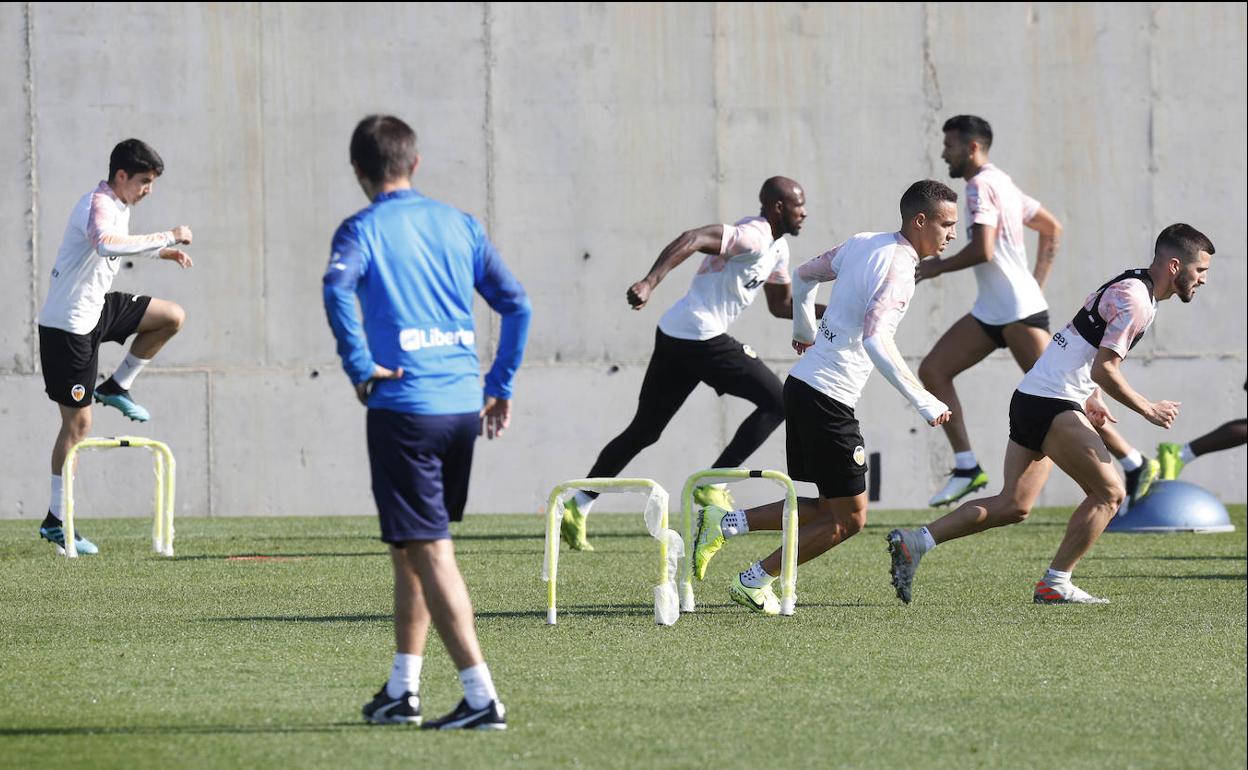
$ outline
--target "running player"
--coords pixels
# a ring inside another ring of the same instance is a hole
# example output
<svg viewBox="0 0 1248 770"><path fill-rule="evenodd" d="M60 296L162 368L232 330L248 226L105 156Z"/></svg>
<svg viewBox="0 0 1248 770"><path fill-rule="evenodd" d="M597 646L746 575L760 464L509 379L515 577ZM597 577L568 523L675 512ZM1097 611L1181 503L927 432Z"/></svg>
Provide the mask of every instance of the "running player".
<svg viewBox="0 0 1248 770"><path fill-rule="evenodd" d="M867 518L866 451L854 408L874 367L905 396L931 426L945 424L951 415L945 404L921 387L894 344L894 335L916 289L914 271L920 256L939 254L956 235L957 194L941 182L926 180L913 183L900 200L902 224L899 232L861 233L801 266L795 273L796 295L801 308L794 315L794 349L804 355L792 369L784 387L789 476L817 484L819 498L799 498L798 563L808 562L862 530ZM743 511L711 505L700 510L695 544L695 575L703 580L709 562L729 538L752 531L782 529L783 500L778 502ZM781 550L777 550L734 577L729 586L730 598L753 611L777 615L780 604L771 585L781 569ZM836 281L816 336L813 298L819 282Z"/></svg>
<svg viewBox="0 0 1248 770"><path fill-rule="evenodd" d="M1204 284L1214 246L1204 235L1185 223L1166 227L1158 236L1151 266L1127 271L1091 293L1071 323L1053 336L1052 343L1018 386L1010 405L1010 438L1004 462L1005 488L996 496L968 502L919 530L897 529L887 535L893 585L902 602L911 602L914 573L922 557L938 544L995 527L1021 522L1029 515L1054 463L1078 483L1088 495L1073 513L1060 546L1044 577L1035 585L1033 600L1037 603L1106 603L1075 586L1070 577L1081 558L1090 550L1123 501L1126 492L1113 469L1111 457L1093 426L1112 419L1102 399L1102 391L1158 426L1169 429L1178 413L1179 403L1164 400L1153 403L1134 390L1120 371L1121 362L1153 322L1157 302L1177 295L1184 303L1191 302L1198 287Z"/></svg>
<svg viewBox="0 0 1248 770"><path fill-rule="evenodd" d="M925 261L919 265L918 280L973 267L979 291L971 312L954 324L919 365L919 376L930 391L950 405L954 416L944 428L954 453L954 467L945 486L931 497L929 506L947 505L987 485L989 480L974 454L953 379L998 349L1007 347L1024 373L1030 369L1048 344L1048 305L1041 291L1053 266L1062 230L1061 223L1036 201L1023 193L1008 175L989 162L988 155L993 139L992 127L980 117L961 114L944 123L944 158L952 176L966 179L969 244L953 257ZM1157 460L1145 457L1108 424L1097 427L1107 447L1123 467L1129 499L1144 495L1160 470ZM1040 232L1034 273L1028 271L1024 227Z"/></svg>
<svg viewBox="0 0 1248 770"><path fill-rule="evenodd" d="M171 260L186 269L193 265L189 254L172 246L192 243L191 229L183 224L167 231L146 235L129 234L130 208L150 194L156 179L163 173L164 163L154 149L138 139L128 139L117 144L111 152L108 179L83 196L73 208L50 277L48 295L38 317L41 362L46 393L58 406L62 423L51 455L51 497L49 510L39 529L40 536L63 548L65 544L62 523L63 463L71 447L87 437L92 426L91 399L119 409L126 417L141 422L149 420L149 411L132 399L130 389L137 375L180 328L186 317L183 308L172 302L145 296L109 291L123 259L145 258ZM96 386L99 347L105 340L123 344L132 334L136 335L127 355L110 378ZM79 554L98 554L97 546L75 532L75 544Z"/></svg>
<svg viewBox="0 0 1248 770"><path fill-rule="evenodd" d="M647 275L628 289L627 298L633 309L641 310L666 274L696 252L706 253L687 293L660 318L655 336L655 347L641 386L637 411L630 424L602 450L586 477L614 477L640 452L657 441L682 404L701 381L720 393L746 398L756 407L710 467L735 467L743 464L785 418L780 380L750 347L729 336L727 330L763 288L771 314L779 318L792 318L792 294L789 276L789 247L784 235L797 235L806 217L804 192L799 184L785 177L767 178L760 191L761 214L730 224L713 224L685 232L665 247ZM581 490L567 501L561 527L562 537L574 550L593 550L586 537L586 519L598 493ZM707 486L695 489L695 497L702 503L716 502L731 508L731 498L721 486Z"/></svg>
<svg viewBox="0 0 1248 770"><path fill-rule="evenodd" d="M415 132L397 117L372 115L359 122L350 142L350 160L370 205L342 223L334 237L331 260L323 278L323 299L340 358L360 401L367 405L367 437L374 495L384 542L388 543L394 577L396 651L389 680L363 708L364 719L374 723L421 724L419 677L431 622L458 671L465 696L453 711L425 728L505 730L507 721L475 634L473 608L450 541L449 521L461 519L467 496L474 443L479 432L492 439L509 425L513 379L522 359L531 312L527 297L474 218L412 190L411 178L419 163ZM474 290L502 317L499 346L483 390L475 341L473 307Z"/></svg>

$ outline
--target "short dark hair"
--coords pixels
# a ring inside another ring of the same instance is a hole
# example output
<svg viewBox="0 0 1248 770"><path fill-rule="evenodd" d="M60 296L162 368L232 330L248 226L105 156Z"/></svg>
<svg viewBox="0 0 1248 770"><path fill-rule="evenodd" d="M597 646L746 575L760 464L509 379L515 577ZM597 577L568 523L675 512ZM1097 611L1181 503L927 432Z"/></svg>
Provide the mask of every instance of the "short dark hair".
<svg viewBox="0 0 1248 770"><path fill-rule="evenodd" d="M406 179L410 174L417 157L417 136L414 130L399 118L388 115L370 115L359 122L353 133L350 144L350 160L364 177L375 184L393 180Z"/></svg>
<svg viewBox="0 0 1248 770"><path fill-rule="evenodd" d="M993 140L993 134L991 126L986 120L974 115L958 115L947 120L942 127L944 132L956 132L964 142L977 141L986 149L991 147Z"/></svg>
<svg viewBox="0 0 1248 770"><path fill-rule="evenodd" d="M1204 251L1211 255L1215 253L1214 245L1205 235L1188 224L1182 223L1175 223L1162 230L1155 242L1155 256L1159 256L1164 252L1169 252L1187 262L1193 261L1199 252Z"/></svg>
<svg viewBox="0 0 1248 770"><path fill-rule="evenodd" d="M906 190L900 200L900 211L904 221L908 221L919 213L924 213L930 216L935 214L938 207L941 202L957 203L958 197L956 192L944 183L928 179L915 182Z"/></svg>
<svg viewBox="0 0 1248 770"><path fill-rule="evenodd" d="M141 140L131 138L118 143L113 149L110 155L109 174L110 182L119 170L124 170L130 176L146 172L154 172L157 177L163 173L164 167L163 160L153 148Z"/></svg>

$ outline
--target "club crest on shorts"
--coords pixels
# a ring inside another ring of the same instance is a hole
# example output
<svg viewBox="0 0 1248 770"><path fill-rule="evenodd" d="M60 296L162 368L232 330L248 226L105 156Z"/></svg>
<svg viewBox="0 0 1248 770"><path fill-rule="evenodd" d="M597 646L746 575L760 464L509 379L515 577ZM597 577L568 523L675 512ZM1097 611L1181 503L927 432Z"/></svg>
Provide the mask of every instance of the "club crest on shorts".
<svg viewBox="0 0 1248 770"><path fill-rule="evenodd" d="M758 354L747 344L742 344L742 350L748 357L756 359Z"/></svg>
<svg viewBox="0 0 1248 770"><path fill-rule="evenodd" d="M76 403L82 401L86 394L85 387L80 384L74 384L71 389L71 396Z"/></svg>
<svg viewBox="0 0 1248 770"><path fill-rule="evenodd" d="M865 465L865 451L864 446L860 445L855 447L853 454L853 458L856 464L860 466Z"/></svg>

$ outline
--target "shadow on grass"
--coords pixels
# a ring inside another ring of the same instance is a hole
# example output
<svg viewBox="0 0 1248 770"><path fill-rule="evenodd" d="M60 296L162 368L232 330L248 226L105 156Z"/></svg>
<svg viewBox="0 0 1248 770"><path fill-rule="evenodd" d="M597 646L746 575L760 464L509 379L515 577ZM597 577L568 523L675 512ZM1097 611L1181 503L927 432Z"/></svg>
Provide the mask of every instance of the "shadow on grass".
<svg viewBox="0 0 1248 770"><path fill-rule="evenodd" d="M202 555L184 556L175 556L167 561L228 561L232 559L240 562L247 561L264 562L268 560L276 561L320 557L388 557L387 551L370 551L366 552L284 552L264 553L254 552Z"/></svg>
<svg viewBox="0 0 1248 770"><path fill-rule="evenodd" d="M1157 579L1180 580L1214 580L1237 581L1248 581L1248 574L1242 573L1227 573L1225 574L1202 574L1180 575L1104 575L1103 578L1127 579L1147 579L1152 580Z"/></svg>
<svg viewBox="0 0 1248 770"><path fill-rule="evenodd" d="M362 722L336 722L325 724L293 725L198 725L103 727L54 727L0 728L0 737L17 736L59 736L126 735L144 736L190 734L189 735L268 734L336 732L361 728L366 729L372 726Z"/></svg>
<svg viewBox="0 0 1248 770"><path fill-rule="evenodd" d="M1228 561L1243 562L1248 561L1248 556L1243 555L1233 556L1217 556L1209 555L1187 556L1168 555L1160 556L1133 556L1119 555L1099 556L1093 557L1097 560L1149 560L1172 561Z"/></svg>

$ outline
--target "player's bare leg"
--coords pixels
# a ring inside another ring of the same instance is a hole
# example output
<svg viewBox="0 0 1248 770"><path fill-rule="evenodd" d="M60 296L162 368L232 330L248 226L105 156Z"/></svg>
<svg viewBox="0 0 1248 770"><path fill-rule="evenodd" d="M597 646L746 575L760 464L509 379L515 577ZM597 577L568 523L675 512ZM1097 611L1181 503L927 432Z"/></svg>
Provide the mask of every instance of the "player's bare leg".
<svg viewBox="0 0 1248 770"><path fill-rule="evenodd" d="M1078 483L1087 496L1071 516L1065 536L1051 565L1051 569L1071 573L1080 560L1091 548L1114 515L1125 496L1125 490L1113 467L1113 460L1104 444L1081 411L1063 412L1055 418L1043 445L1046 453L1058 467Z"/></svg>
<svg viewBox="0 0 1248 770"><path fill-rule="evenodd" d="M938 341L919 366L918 375L926 389L946 404L952 412L952 417L943 427L955 455L955 469L945 487L936 493L928 503L933 506L948 504L986 485L988 480L973 455L961 405L953 381L956 376L979 363L996 349L994 342L971 315L967 314L957 321Z"/></svg>
<svg viewBox="0 0 1248 770"><path fill-rule="evenodd" d="M97 402L116 408L132 420L143 422L151 418L148 411L132 399L130 389L139 372L146 366L167 341L179 331L185 320L185 312L177 303L152 297L139 324L129 353L114 374L96 388L94 397Z"/></svg>
<svg viewBox="0 0 1248 770"><path fill-rule="evenodd" d="M61 420L61 426L51 454L52 495L48 512L40 526L39 535L64 549L65 543L62 521L64 513L62 506L61 494L65 480L62 476L65 459L73 446L89 436L92 425L92 411L90 406L72 407L58 404ZM75 532L75 547L81 555L92 555L98 553L98 547L79 533ZM76 470L76 463L70 473Z"/></svg>

